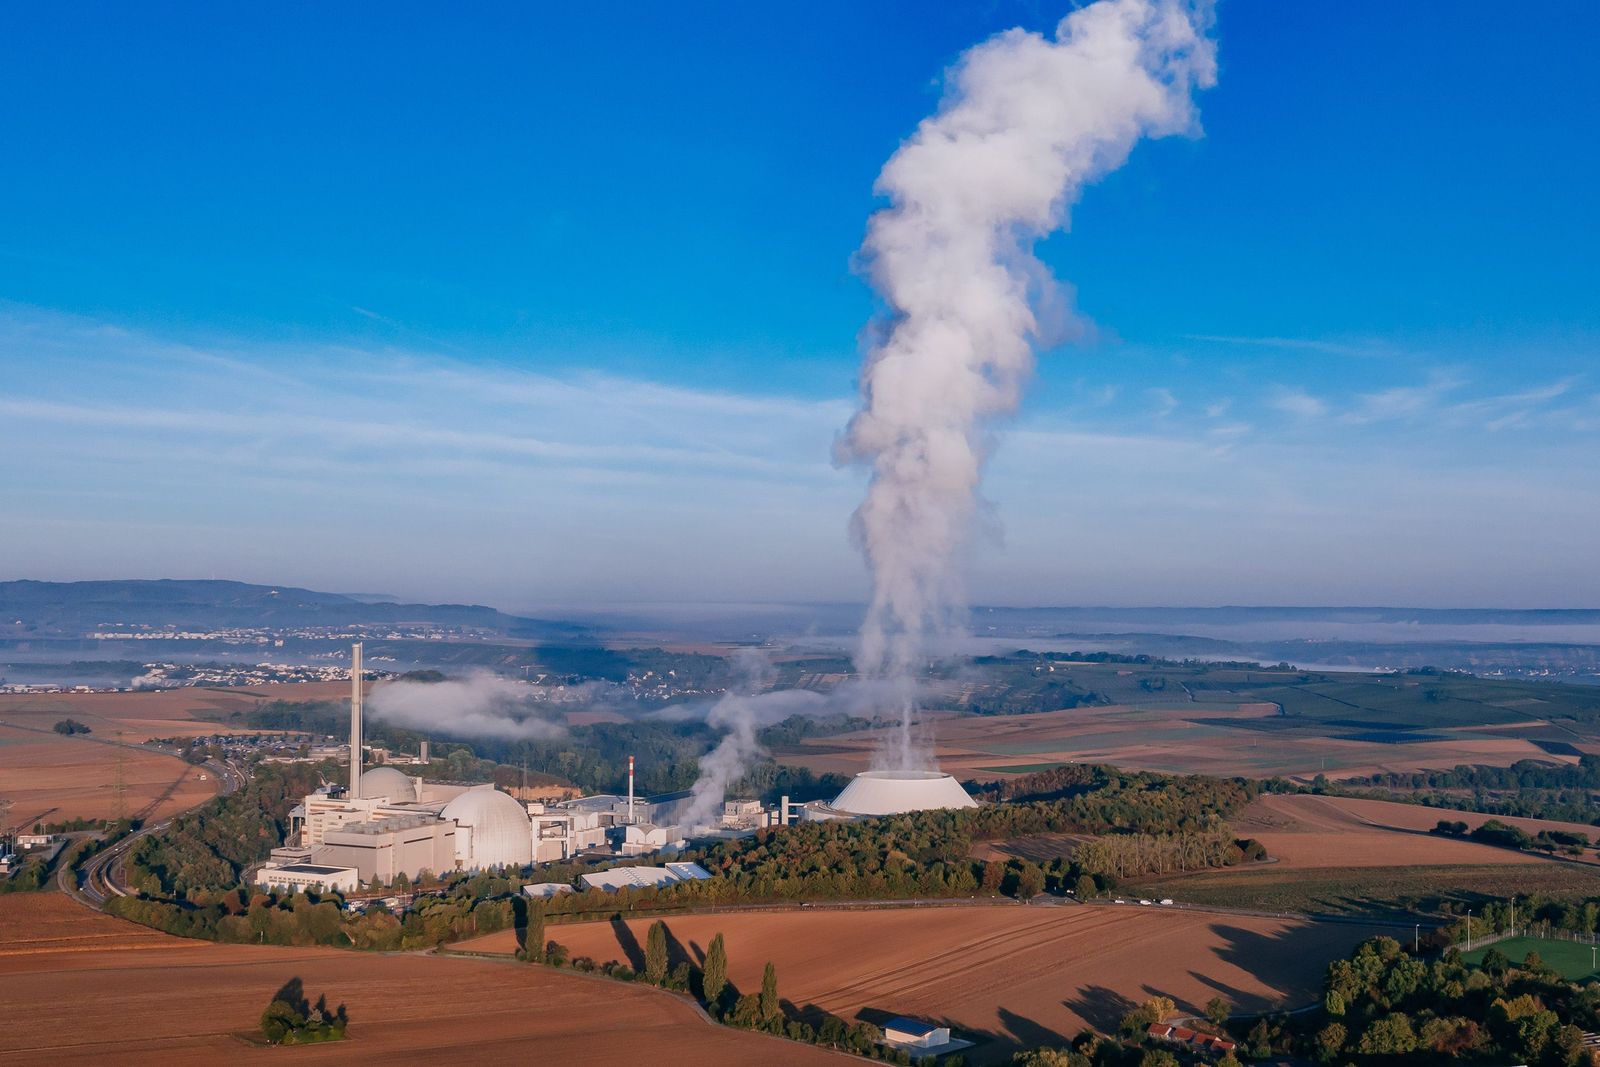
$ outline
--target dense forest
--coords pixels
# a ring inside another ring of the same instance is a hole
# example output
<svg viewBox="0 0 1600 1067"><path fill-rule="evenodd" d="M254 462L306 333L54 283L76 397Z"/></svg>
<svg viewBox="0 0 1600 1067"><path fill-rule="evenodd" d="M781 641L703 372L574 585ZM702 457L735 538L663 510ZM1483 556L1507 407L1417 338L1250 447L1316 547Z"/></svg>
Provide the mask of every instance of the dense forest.
<svg viewBox="0 0 1600 1067"><path fill-rule="evenodd" d="M195 890L219 889L237 886L244 867L266 859L271 849L282 843L287 832L288 812L301 798L321 784L323 768L307 764L259 764L243 790L219 798L175 819L166 831L144 837L130 851L127 863L130 885L145 893L183 897Z"/></svg>

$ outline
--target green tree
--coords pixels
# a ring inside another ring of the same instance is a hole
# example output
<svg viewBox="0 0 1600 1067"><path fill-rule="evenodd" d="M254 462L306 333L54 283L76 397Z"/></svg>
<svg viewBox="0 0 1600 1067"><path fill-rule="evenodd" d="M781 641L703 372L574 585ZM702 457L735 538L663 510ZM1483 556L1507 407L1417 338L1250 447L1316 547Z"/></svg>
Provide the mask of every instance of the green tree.
<svg viewBox="0 0 1600 1067"><path fill-rule="evenodd" d="M524 941L526 958L531 962L539 962L546 958L545 945L545 904L543 900L534 900L528 910Z"/></svg>
<svg viewBox="0 0 1600 1067"><path fill-rule="evenodd" d="M1329 1024L1318 1031L1315 1040L1318 1058L1325 1062L1331 1062L1342 1052L1347 1036L1347 1029L1343 1024L1335 1022Z"/></svg>
<svg viewBox="0 0 1600 1067"><path fill-rule="evenodd" d="M1098 887L1093 877L1087 873L1079 875L1076 882L1074 895L1080 901L1092 899L1098 894Z"/></svg>
<svg viewBox="0 0 1600 1067"><path fill-rule="evenodd" d="M1247 1038L1247 1052L1253 1059L1264 1059L1272 1055L1271 1040L1271 1031L1265 1019L1261 1019L1250 1031Z"/></svg>
<svg viewBox="0 0 1600 1067"><path fill-rule="evenodd" d="M714 1009L718 1007L727 985L728 964L723 936L719 931L713 938L708 948L703 967L702 983L704 997L708 1006Z"/></svg>
<svg viewBox="0 0 1600 1067"><path fill-rule="evenodd" d="M1170 998L1159 996L1149 998L1136 1008L1126 1014L1121 1021L1121 1030L1130 1036L1140 1034L1150 1026L1176 1013L1176 1005Z"/></svg>
<svg viewBox="0 0 1600 1067"><path fill-rule="evenodd" d="M668 963L667 928L663 920L656 920L648 929L646 945L644 976L646 981L655 985L661 985L666 976Z"/></svg>
<svg viewBox="0 0 1600 1067"><path fill-rule="evenodd" d="M769 1024L782 1020L782 1011L778 993L775 965L769 961L765 967L759 1001L759 1010L761 1021Z"/></svg>
<svg viewBox="0 0 1600 1067"><path fill-rule="evenodd" d="M274 999L261 1016L260 1025L261 1031L269 1042L275 1044L280 1043L287 1036L305 1025L305 1017L298 1012L292 1004L280 999Z"/></svg>
<svg viewBox="0 0 1600 1067"><path fill-rule="evenodd" d="M1383 1016L1372 1021L1363 1033L1358 1044L1358 1051L1365 1055L1400 1055L1414 1051L1417 1046L1417 1039L1408 1016L1397 1012Z"/></svg>
<svg viewBox="0 0 1600 1067"><path fill-rule="evenodd" d="M1220 996L1215 996L1209 1001L1205 1008L1206 1017L1214 1024L1220 1027L1225 1024L1232 1011L1232 1007L1229 1002Z"/></svg>
<svg viewBox="0 0 1600 1067"><path fill-rule="evenodd" d="M1145 1052L1139 1062L1139 1067L1179 1067L1179 1061L1172 1053L1165 1050L1153 1049Z"/></svg>
<svg viewBox="0 0 1600 1067"><path fill-rule="evenodd" d="M1324 1008L1328 1015L1335 1017L1340 1017L1344 1015L1347 1009L1345 997L1336 989L1328 991L1325 997Z"/></svg>
<svg viewBox="0 0 1600 1067"><path fill-rule="evenodd" d="M1018 873L1017 890L1017 898L1023 900L1028 900L1042 892L1045 884L1045 877L1043 871L1036 865L1032 863L1024 863Z"/></svg>
<svg viewBox="0 0 1600 1067"><path fill-rule="evenodd" d="M1091 1062L1080 1053L1064 1050L1042 1048L1016 1054L1012 1062L1015 1067L1083 1067Z"/></svg>

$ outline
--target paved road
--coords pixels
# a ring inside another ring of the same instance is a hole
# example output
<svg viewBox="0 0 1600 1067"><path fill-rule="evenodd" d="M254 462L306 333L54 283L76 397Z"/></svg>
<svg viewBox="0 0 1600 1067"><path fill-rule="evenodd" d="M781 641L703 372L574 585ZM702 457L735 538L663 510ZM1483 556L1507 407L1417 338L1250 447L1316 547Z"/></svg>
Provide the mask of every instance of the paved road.
<svg viewBox="0 0 1600 1067"><path fill-rule="evenodd" d="M126 858L138 841L149 835L161 832L172 824L171 817L144 827L100 851L75 867L63 866L57 870L57 885L66 895L90 908L102 910L111 896L124 896L132 892L126 881ZM244 785L246 773L231 761L204 763L206 770L216 775L221 795L231 794ZM147 750L155 746L129 746Z"/></svg>

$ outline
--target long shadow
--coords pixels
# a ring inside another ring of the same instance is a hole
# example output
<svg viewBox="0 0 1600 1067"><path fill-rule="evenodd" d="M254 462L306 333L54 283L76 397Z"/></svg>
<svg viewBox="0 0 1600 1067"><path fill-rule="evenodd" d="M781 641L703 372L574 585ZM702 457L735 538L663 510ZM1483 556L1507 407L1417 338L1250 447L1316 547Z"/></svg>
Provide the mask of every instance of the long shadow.
<svg viewBox="0 0 1600 1067"><path fill-rule="evenodd" d="M274 1001L283 1001L289 1005L298 1013L304 1016L309 1013L310 1005L305 995L303 982L300 977L296 976L289 979L276 993L273 998Z"/></svg>
<svg viewBox="0 0 1600 1067"><path fill-rule="evenodd" d="M1379 931L1343 924L1299 924L1271 933L1260 932L1222 922L1214 922L1208 928L1222 942L1215 951L1218 958L1237 967L1258 980L1266 991L1251 993L1231 989L1228 997L1243 1010L1262 1010L1278 1007L1283 998L1314 998L1325 965L1333 959L1345 956L1359 941ZM1222 984L1206 976L1207 984L1222 989ZM1343 937L1329 936L1334 932L1344 933Z"/></svg>
<svg viewBox="0 0 1600 1067"><path fill-rule="evenodd" d="M610 922L619 946L630 966L636 971L642 970L645 965L645 953L628 924L620 918L615 918Z"/></svg>
<svg viewBox="0 0 1600 1067"><path fill-rule="evenodd" d="M1115 1033L1125 1015L1138 1005L1125 995L1107 987L1091 985L1084 987L1074 996L1062 1002L1064 1006L1086 1021L1092 1027L1105 1033Z"/></svg>
<svg viewBox="0 0 1600 1067"><path fill-rule="evenodd" d="M527 944L529 905L527 898L519 894L512 898L513 922L514 937L516 946L519 951L526 950Z"/></svg>
<svg viewBox="0 0 1600 1067"><path fill-rule="evenodd" d="M1068 1044L1068 1036L1002 1007L997 1012L1003 1026L1022 1047L1062 1047Z"/></svg>
<svg viewBox="0 0 1600 1067"><path fill-rule="evenodd" d="M696 958L685 944L677 938L668 924L666 930L666 940L668 956L668 969L669 973L681 963L688 963L694 967L697 963Z"/></svg>

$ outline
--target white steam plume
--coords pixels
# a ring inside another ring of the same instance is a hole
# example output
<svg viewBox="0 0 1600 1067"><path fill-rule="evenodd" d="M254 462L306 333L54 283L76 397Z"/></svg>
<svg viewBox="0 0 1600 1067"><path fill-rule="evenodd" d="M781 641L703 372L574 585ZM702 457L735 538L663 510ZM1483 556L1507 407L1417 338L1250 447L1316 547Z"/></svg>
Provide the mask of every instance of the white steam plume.
<svg viewBox="0 0 1600 1067"><path fill-rule="evenodd" d="M727 731L714 749L698 761L699 776L692 788L692 800L681 819L686 829L717 826L728 787L745 775L762 752L757 736L759 728L797 714L815 714L826 708L827 697L805 690L760 691L772 681L772 668L767 660L753 650L743 650L739 659L740 681L704 713L707 724Z"/></svg>
<svg viewBox="0 0 1600 1067"><path fill-rule="evenodd" d="M366 701L366 708L376 718L410 729L459 737L475 737L517 740L540 740L563 736L565 727L541 717L532 687L488 672L476 672L463 679L434 682L395 680L375 684Z"/></svg>
<svg viewBox="0 0 1600 1067"><path fill-rule="evenodd" d="M1031 248L1038 239L1067 226L1069 209L1085 185L1121 165L1138 140L1190 131L1197 126L1191 91L1214 82L1215 64L1207 0L1102 0L1069 14L1050 38L1014 28L968 50L950 72L942 105L886 163L875 188L890 204L871 218L861 260L889 312L873 336L861 375L862 405L840 441L840 455L872 469L868 494L854 516L853 529L872 572L872 595L856 658L860 673L895 684L902 728L887 762L904 770L929 765L930 757L911 741L914 682L928 635L950 629L964 603L957 565L973 522L990 421L1015 409L1034 360L1034 344L1052 342L1043 312L1065 307L1067 301Z"/></svg>

